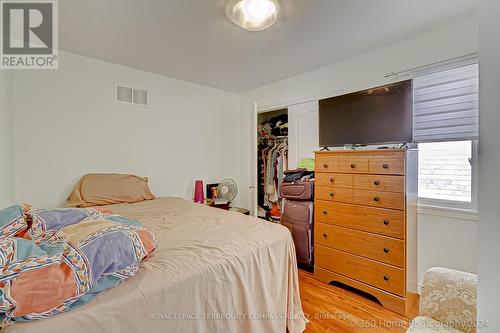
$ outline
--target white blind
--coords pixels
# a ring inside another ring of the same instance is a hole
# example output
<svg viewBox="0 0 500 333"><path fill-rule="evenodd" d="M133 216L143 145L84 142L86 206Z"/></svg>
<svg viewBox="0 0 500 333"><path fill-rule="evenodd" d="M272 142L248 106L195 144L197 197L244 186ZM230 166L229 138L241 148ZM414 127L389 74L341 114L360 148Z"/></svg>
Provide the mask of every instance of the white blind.
<svg viewBox="0 0 500 333"><path fill-rule="evenodd" d="M478 94L479 90L478 75L478 64L474 64L418 76L413 78L414 102L414 111L413 138L414 142L438 141L474 140L478 138Z"/></svg>

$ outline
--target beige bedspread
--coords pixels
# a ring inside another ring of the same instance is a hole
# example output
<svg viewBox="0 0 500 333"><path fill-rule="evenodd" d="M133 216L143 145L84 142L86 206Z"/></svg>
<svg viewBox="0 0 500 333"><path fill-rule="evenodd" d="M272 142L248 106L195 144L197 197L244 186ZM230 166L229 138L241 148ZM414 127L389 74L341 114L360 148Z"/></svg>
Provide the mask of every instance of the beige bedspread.
<svg viewBox="0 0 500 333"><path fill-rule="evenodd" d="M157 238L158 250L150 259L142 264L137 275L115 288L104 292L88 304L80 308L45 320L17 323L4 331L10 333L30 332L43 333L62 332L66 333L181 332L231 332L268 333L303 332L306 322L301 308L295 251L290 233L286 228L234 212L230 212L195 204L176 198L159 198L139 203L104 206L117 213L138 220L147 225Z"/></svg>

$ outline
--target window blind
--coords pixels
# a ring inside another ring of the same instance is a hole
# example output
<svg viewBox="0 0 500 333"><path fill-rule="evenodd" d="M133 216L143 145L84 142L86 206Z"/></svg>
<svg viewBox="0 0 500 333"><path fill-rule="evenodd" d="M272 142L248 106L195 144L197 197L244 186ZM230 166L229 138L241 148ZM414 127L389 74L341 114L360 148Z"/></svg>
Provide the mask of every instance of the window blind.
<svg viewBox="0 0 500 333"><path fill-rule="evenodd" d="M413 77L413 84L414 98L413 139L416 142L472 140L478 139L478 95L479 91L478 74L478 63Z"/></svg>

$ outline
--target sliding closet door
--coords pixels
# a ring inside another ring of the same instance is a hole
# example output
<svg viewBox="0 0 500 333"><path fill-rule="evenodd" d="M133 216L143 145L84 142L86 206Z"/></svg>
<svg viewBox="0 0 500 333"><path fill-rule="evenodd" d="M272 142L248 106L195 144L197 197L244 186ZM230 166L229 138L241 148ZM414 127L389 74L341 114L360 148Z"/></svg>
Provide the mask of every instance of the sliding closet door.
<svg viewBox="0 0 500 333"><path fill-rule="evenodd" d="M315 101L293 105L288 107L289 131L289 160L288 165L289 169L295 169L299 161L304 158L314 158L313 152L319 149L318 107L318 101Z"/></svg>

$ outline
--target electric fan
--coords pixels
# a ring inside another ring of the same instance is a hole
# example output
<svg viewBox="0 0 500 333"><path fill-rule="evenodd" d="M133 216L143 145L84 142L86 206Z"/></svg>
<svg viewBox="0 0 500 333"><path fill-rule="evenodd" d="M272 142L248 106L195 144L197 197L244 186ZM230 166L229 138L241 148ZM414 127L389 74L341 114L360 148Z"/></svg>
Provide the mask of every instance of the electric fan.
<svg viewBox="0 0 500 333"><path fill-rule="evenodd" d="M234 180L230 179L223 179L219 184L217 188L217 198L215 198L215 204L226 204L231 202L236 197L238 190L237 186Z"/></svg>

